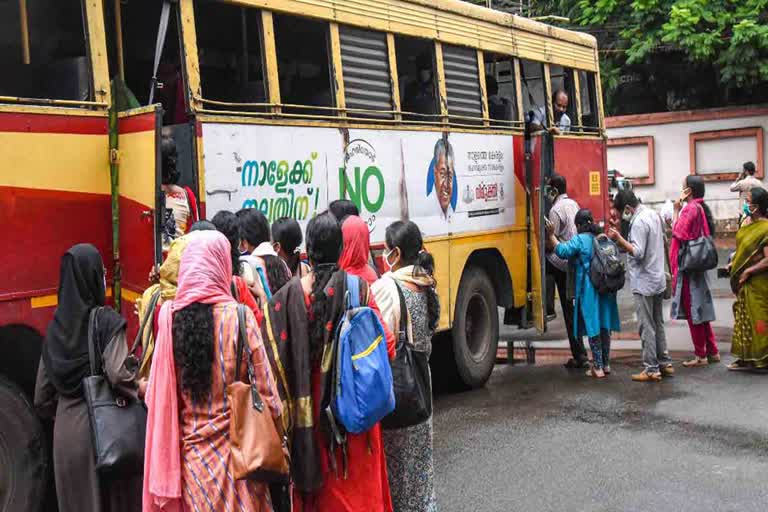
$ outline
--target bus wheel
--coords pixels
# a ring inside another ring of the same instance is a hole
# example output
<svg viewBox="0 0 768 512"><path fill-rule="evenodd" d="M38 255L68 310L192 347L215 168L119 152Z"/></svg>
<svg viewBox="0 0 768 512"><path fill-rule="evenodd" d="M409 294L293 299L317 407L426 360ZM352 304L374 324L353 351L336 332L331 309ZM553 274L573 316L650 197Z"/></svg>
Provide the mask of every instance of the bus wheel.
<svg viewBox="0 0 768 512"><path fill-rule="evenodd" d="M44 430L31 405L19 388L4 378L0 377L0 460L0 512L40 512L47 491L48 473L48 457Z"/></svg>
<svg viewBox="0 0 768 512"><path fill-rule="evenodd" d="M465 385L471 388L482 387L489 378L495 363L498 343L499 323L496 295L491 281L486 272L477 267L469 267L462 276L456 302L452 335L453 340L452 347L457 373Z"/></svg>

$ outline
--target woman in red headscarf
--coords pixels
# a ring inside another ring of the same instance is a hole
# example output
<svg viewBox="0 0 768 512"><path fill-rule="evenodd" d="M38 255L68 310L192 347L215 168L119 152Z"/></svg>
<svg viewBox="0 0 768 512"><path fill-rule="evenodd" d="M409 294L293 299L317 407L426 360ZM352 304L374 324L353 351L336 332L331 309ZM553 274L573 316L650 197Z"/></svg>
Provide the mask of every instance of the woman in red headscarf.
<svg viewBox="0 0 768 512"><path fill-rule="evenodd" d="M368 225L358 216L348 216L342 222L343 246L343 251L339 261L340 268L348 273L359 277L363 279L370 285L378 279L375 270L368 264L368 259L370 252Z"/></svg>

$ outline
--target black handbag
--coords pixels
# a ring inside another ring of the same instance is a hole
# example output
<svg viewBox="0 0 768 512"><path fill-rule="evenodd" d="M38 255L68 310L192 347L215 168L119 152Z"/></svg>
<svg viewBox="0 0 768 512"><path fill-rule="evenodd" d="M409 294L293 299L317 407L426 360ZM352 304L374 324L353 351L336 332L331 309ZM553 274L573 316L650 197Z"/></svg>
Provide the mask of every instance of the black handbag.
<svg viewBox="0 0 768 512"><path fill-rule="evenodd" d="M718 261L717 249L710 235L704 235L696 239L686 242L681 248L679 258L679 270L683 272L692 273L708 271L717 267ZM705 224L707 221L703 209L699 208Z"/></svg>
<svg viewBox="0 0 768 512"><path fill-rule="evenodd" d="M99 474L112 475L135 475L143 473L147 412L144 403L139 399L126 394L121 394L113 388L103 371L103 355L96 345L95 335L99 308L95 308L90 311L88 334L89 355L91 375L84 378L82 382L85 399L87 406L91 430L91 438L95 456L95 465Z"/></svg>
<svg viewBox="0 0 768 512"><path fill-rule="evenodd" d="M417 425L427 420L432 414L432 398L431 379L427 354L423 352L416 351L408 340L407 329L407 313L404 297L399 285L395 283L398 293L400 304L400 314L399 335L394 359L391 363L396 409L381 421L383 429L397 429Z"/></svg>

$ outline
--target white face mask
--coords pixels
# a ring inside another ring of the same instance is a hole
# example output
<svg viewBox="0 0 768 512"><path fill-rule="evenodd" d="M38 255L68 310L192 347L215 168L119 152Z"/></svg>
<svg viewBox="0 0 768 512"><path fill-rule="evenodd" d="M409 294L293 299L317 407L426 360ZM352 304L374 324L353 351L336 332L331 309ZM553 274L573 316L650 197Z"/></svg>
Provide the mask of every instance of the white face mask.
<svg viewBox="0 0 768 512"><path fill-rule="evenodd" d="M392 270L395 264L396 265L399 260L399 256L398 258L394 263L390 263L389 259L392 254L398 249L396 248L395 248L383 254L384 262L390 272Z"/></svg>
<svg viewBox="0 0 768 512"><path fill-rule="evenodd" d="M629 222L632 218L634 214L632 211L625 208L625 209L622 215L622 220Z"/></svg>

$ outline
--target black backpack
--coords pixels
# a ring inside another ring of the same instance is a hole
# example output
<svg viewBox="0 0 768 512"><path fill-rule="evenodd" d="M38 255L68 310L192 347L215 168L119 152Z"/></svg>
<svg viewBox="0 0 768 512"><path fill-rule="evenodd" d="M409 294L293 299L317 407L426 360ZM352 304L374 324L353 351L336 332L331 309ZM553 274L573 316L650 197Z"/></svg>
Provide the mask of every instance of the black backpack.
<svg viewBox="0 0 768 512"><path fill-rule="evenodd" d="M602 295L607 295L616 293L624 286L625 280L625 267L620 255L618 247L615 243L604 234L599 234L593 238L593 253L590 268L590 279L595 289Z"/></svg>

